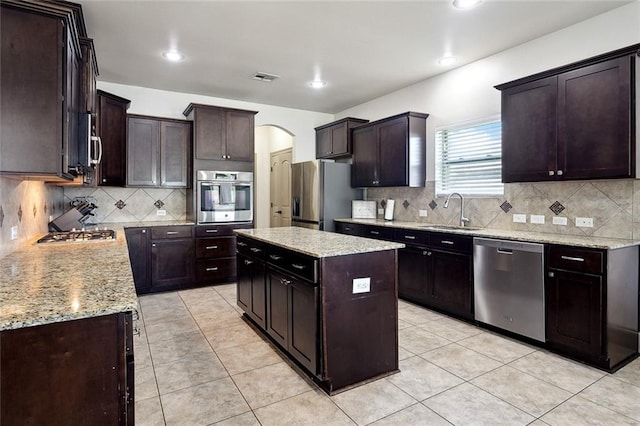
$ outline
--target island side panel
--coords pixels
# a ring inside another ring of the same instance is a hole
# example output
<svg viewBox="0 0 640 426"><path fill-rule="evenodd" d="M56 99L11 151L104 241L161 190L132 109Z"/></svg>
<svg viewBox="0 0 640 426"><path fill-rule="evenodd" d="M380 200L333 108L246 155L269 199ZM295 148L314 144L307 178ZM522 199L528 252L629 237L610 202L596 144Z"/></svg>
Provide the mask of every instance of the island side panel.
<svg viewBox="0 0 640 426"><path fill-rule="evenodd" d="M323 375L330 392L398 371L398 325L397 288L397 256L396 249L374 252L323 258L321 270L322 278L322 328L324 348L323 355ZM370 288L368 292L354 293L354 280L358 278L370 278Z"/></svg>

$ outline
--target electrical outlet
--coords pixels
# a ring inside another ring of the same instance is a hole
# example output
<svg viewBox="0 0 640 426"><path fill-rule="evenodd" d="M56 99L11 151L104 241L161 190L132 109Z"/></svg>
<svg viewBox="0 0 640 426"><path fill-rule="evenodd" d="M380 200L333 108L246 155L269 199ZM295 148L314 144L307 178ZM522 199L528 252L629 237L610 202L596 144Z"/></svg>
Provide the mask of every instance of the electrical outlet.
<svg viewBox="0 0 640 426"><path fill-rule="evenodd" d="M535 224L544 224L545 222L545 216L543 215L530 215L530 223Z"/></svg>
<svg viewBox="0 0 640 426"><path fill-rule="evenodd" d="M593 218L576 217L575 221L575 225L578 227L593 227L594 225Z"/></svg>
<svg viewBox="0 0 640 426"><path fill-rule="evenodd" d="M156 216L166 216L166 210L162 209L158 209L156 212Z"/></svg>
<svg viewBox="0 0 640 426"><path fill-rule="evenodd" d="M428 215L428 214L427 210L419 210L419 217L427 217Z"/></svg>
<svg viewBox="0 0 640 426"><path fill-rule="evenodd" d="M365 277L367 278L357 278L353 279L353 288L352 293L355 294L362 293L366 293L370 292L370 281L371 281L370 277Z"/></svg>
<svg viewBox="0 0 640 426"><path fill-rule="evenodd" d="M379 208L378 211L378 215L382 215L384 214L384 210L383 208Z"/></svg>
<svg viewBox="0 0 640 426"><path fill-rule="evenodd" d="M18 226L12 226L11 229L11 240L16 240L18 237Z"/></svg>
<svg viewBox="0 0 640 426"><path fill-rule="evenodd" d="M513 222L516 223L526 223L527 219L526 218L526 214L513 214Z"/></svg>
<svg viewBox="0 0 640 426"><path fill-rule="evenodd" d="M566 226L568 223L568 221L566 217L562 217L557 216L553 217L552 222L555 225L559 225Z"/></svg>

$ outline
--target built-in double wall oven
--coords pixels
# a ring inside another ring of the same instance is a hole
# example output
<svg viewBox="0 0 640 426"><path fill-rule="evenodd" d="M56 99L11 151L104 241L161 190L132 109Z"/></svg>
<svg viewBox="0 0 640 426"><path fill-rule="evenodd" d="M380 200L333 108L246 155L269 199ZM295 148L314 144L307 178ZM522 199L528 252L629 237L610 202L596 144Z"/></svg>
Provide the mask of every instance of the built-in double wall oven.
<svg viewBox="0 0 640 426"><path fill-rule="evenodd" d="M196 205L197 213L197 224L225 222L251 222L253 218L253 172L217 171L197 171Z"/></svg>

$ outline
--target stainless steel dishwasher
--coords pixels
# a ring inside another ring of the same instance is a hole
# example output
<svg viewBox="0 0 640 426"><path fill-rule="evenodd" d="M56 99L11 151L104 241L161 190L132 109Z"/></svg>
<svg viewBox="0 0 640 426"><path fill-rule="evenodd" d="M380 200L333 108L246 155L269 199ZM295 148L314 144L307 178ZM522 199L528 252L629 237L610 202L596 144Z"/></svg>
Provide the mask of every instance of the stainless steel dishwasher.
<svg viewBox="0 0 640 426"><path fill-rule="evenodd" d="M540 244L481 238L474 238L474 300L476 320L533 339L544 342L545 338L544 270L544 246Z"/></svg>

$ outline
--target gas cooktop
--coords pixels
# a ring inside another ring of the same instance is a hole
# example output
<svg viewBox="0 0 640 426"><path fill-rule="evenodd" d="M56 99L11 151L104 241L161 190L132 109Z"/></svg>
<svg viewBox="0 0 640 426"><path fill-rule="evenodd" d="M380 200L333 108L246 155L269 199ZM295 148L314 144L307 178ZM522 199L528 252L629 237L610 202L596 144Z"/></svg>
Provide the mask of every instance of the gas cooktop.
<svg viewBox="0 0 640 426"><path fill-rule="evenodd" d="M93 241L115 240L116 236L115 231L107 229L96 229L92 230L84 230L77 231L77 230L58 232L52 232L39 239L36 243L70 242Z"/></svg>

